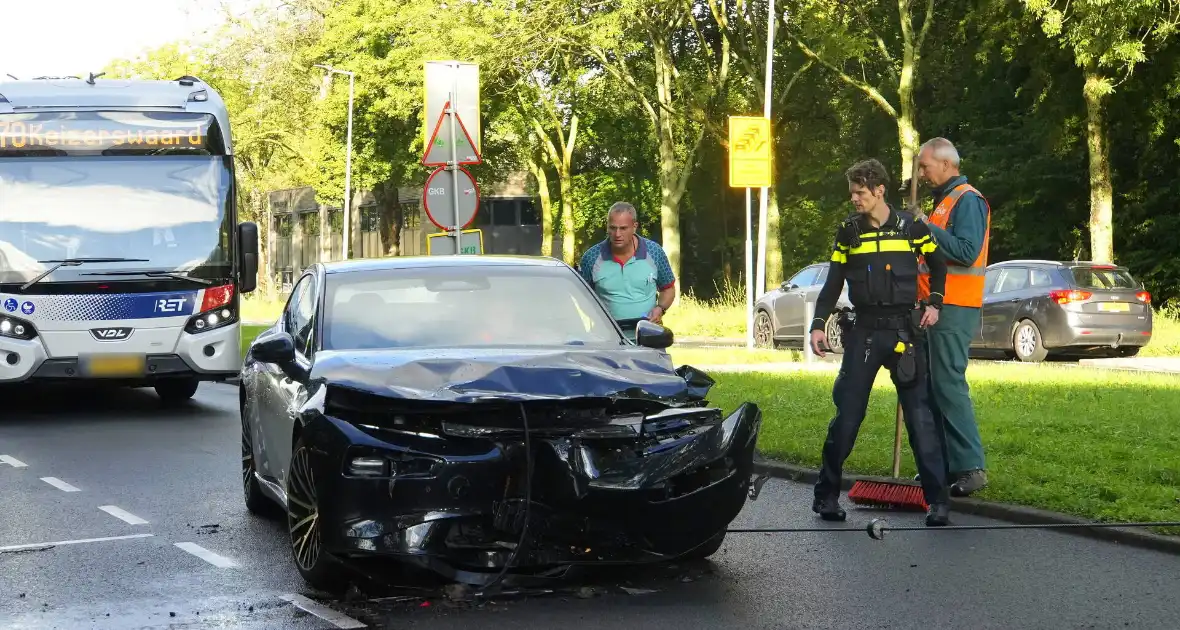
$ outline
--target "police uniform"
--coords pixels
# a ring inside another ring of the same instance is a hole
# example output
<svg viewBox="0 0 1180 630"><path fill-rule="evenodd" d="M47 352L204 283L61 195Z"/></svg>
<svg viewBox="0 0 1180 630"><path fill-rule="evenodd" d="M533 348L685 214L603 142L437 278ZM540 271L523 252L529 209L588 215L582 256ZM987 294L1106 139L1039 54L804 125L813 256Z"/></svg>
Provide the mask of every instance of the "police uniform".
<svg viewBox="0 0 1180 630"><path fill-rule="evenodd" d="M945 525L948 497L945 465L938 429L929 406L925 342L919 324L923 312L918 301L919 257L923 257L930 272L929 305L940 308L947 270L945 259L932 238L928 227L908 212L892 210L880 228L872 227L867 215L854 214L841 224L835 242L827 278L819 296L810 331L823 330L847 279L849 296L854 308L853 322L842 316L843 361L832 395L838 411L830 424L822 453L822 465L816 486L813 510L827 520L844 520L845 514L838 502L843 465L852 450L866 411L874 380L882 366L889 370L903 408L906 427L930 513L927 517L927 524Z"/></svg>

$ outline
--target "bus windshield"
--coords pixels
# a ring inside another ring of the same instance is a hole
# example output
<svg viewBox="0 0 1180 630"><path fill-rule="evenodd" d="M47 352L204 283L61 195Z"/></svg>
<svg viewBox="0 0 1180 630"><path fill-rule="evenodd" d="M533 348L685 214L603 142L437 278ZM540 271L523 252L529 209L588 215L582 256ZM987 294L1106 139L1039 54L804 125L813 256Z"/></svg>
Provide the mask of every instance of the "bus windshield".
<svg viewBox="0 0 1180 630"><path fill-rule="evenodd" d="M62 259L94 257L144 259L140 260L61 267L39 282L100 281L106 272L149 271L186 272L192 276L212 279L229 277L232 269L231 232L232 171L229 157L212 155L123 155L83 156L59 156L0 158L0 284L23 283L37 277Z"/></svg>

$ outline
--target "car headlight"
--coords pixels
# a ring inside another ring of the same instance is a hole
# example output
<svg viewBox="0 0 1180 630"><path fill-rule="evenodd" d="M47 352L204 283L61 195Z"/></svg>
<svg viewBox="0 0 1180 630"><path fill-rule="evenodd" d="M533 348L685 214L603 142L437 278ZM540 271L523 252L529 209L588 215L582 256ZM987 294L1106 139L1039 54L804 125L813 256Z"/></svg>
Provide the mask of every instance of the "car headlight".
<svg viewBox="0 0 1180 630"><path fill-rule="evenodd" d="M0 337L4 337L25 340L33 339L37 334L35 328L30 323L18 318L7 316L0 316Z"/></svg>
<svg viewBox="0 0 1180 630"><path fill-rule="evenodd" d="M237 321L236 307L234 298L235 294L233 285L223 285L205 289L200 312L190 318L185 327L185 331L191 334L198 334L223 327Z"/></svg>

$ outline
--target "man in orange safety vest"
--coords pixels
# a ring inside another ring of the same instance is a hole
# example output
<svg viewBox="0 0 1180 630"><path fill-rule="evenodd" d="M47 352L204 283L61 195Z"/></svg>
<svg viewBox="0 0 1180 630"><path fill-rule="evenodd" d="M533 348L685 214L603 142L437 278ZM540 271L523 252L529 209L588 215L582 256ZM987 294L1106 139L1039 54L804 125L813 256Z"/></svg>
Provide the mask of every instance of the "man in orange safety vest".
<svg viewBox="0 0 1180 630"><path fill-rule="evenodd" d="M960 157L954 145L944 138L933 138L922 145L918 158L919 176L932 188L934 209L929 217L919 214L918 219L926 222L937 245L943 252L948 264L941 318L928 332L930 399L936 421L942 424L951 495L967 496L987 485L984 453L966 378L969 346L980 325L990 230L990 207L983 195L967 182L967 178L959 173ZM930 293L928 271L923 264L920 268L918 297L924 300Z"/></svg>

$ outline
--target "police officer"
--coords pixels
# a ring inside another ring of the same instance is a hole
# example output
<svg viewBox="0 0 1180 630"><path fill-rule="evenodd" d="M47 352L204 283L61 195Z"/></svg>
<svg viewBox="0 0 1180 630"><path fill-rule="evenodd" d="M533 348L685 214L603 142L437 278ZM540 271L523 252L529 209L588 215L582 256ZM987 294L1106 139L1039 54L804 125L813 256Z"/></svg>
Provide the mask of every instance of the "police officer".
<svg viewBox="0 0 1180 630"><path fill-rule="evenodd" d="M821 346L827 344L824 328L847 279L849 296L854 308L854 322L842 319L844 355L832 396L838 410L830 424L822 453L822 465L814 491L813 510L825 520L843 521L847 515L838 502L843 465L852 450L866 411L873 383L881 367L889 369L903 409L905 423L928 507L927 526L943 526L949 522L949 504L945 466L938 429L929 406L924 329L937 323L948 267L927 226L907 212L893 210L884 199L888 175L882 163L872 159L855 164L846 173L851 199L856 212L843 222L837 233L826 282L818 297L810 342L817 356L825 356ZM918 257L923 255L931 273L928 304L918 304Z"/></svg>

